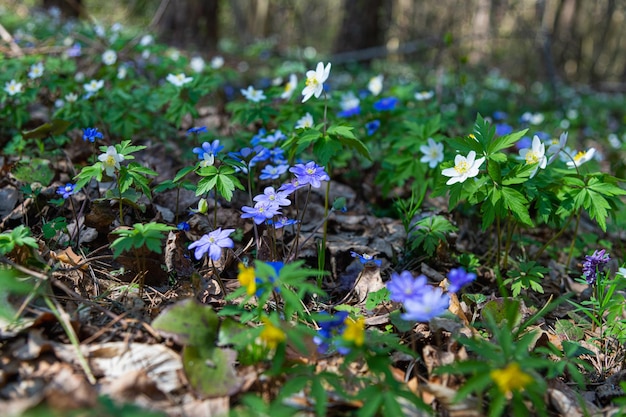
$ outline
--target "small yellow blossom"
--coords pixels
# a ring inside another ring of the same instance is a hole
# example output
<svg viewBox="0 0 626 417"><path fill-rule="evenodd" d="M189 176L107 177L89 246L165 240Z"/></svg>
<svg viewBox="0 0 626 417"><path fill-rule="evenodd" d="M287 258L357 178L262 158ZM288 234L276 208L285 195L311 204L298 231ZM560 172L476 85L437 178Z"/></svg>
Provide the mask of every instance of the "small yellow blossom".
<svg viewBox="0 0 626 417"><path fill-rule="evenodd" d="M362 317L360 317L355 320L349 317L345 321L346 326L342 336L345 341L355 343L353 344L357 346L361 346L364 344L365 336L365 319Z"/></svg>
<svg viewBox="0 0 626 417"><path fill-rule="evenodd" d="M286 341L286 336L284 332L279 328L274 325L269 319L264 317L262 319L264 326L262 331L259 336L260 340L270 349L275 349L279 343Z"/></svg>
<svg viewBox="0 0 626 417"><path fill-rule="evenodd" d="M502 393L508 394L514 390L524 389L523 388L533 382L533 378L528 374L522 371L518 363L510 363L506 368L493 370L490 374L492 378Z"/></svg>
<svg viewBox="0 0 626 417"><path fill-rule="evenodd" d="M242 286L246 287L247 294L251 296L255 294L256 290L256 278L255 271L253 267L246 267L242 262L238 266L239 272L238 276L238 280Z"/></svg>

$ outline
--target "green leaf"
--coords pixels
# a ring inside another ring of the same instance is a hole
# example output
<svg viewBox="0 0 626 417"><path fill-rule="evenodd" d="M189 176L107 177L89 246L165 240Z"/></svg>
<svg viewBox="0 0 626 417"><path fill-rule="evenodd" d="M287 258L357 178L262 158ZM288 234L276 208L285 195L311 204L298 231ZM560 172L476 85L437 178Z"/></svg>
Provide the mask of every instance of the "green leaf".
<svg viewBox="0 0 626 417"><path fill-rule="evenodd" d="M347 137L338 137L339 142L349 149L357 151L361 155L371 161L372 159L371 155L369 150L363 142L356 138L352 137L353 138Z"/></svg>
<svg viewBox="0 0 626 417"><path fill-rule="evenodd" d="M238 392L241 386L241 382L234 368L234 364L236 357L236 350L206 346L189 345L184 347L182 354L183 367L189 383L199 396L205 398L214 398L231 396Z"/></svg>
<svg viewBox="0 0 626 417"><path fill-rule="evenodd" d="M200 347L211 347L216 344L219 324L219 318L213 309L209 306L201 304L194 299L187 299L168 307L153 320L152 327L168 337L172 337L177 344L182 345L188 345ZM202 366L199 362L197 365Z"/></svg>
<svg viewBox="0 0 626 417"><path fill-rule="evenodd" d="M339 141L326 136L327 137L320 138L315 144L313 148L313 152L317 159L320 165L325 166L341 151L341 144Z"/></svg>
<svg viewBox="0 0 626 417"><path fill-rule="evenodd" d="M335 125L328 127L327 134L330 135L338 136L350 139L356 139L356 137L352 131L354 128L351 126Z"/></svg>
<svg viewBox="0 0 626 417"><path fill-rule="evenodd" d="M25 139L40 139L45 138L49 136L54 136L59 135L63 133L68 129L71 124L69 121L58 119L53 119L52 121L39 126L36 128L28 131L22 132L22 137Z"/></svg>
<svg viewBox="0 0 626 417"><path fill-rule="evenodd" d="M501 136L492 141L489 146L487 150L489 155L495 154L495 153L514 145L517 142L527 133L528 129L523 130L518 132L513 132L509 134Z"/></svg>
<svg viewBox="0 0 626 417"><path fill-rule="evenodd" d="M528 210L528 202L526 198L518 191L510 187L502 187L502 196L505 207L509 209L516 218L521 222L529 226L533 226L533 223L530 217Z"/></svg>

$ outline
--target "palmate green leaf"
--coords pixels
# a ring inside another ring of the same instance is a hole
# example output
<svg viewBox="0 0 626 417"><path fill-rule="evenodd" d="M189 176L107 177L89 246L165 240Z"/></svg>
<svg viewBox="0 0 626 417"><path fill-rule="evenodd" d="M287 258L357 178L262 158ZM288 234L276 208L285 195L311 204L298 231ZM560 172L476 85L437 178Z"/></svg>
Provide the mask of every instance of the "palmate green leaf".
<svg viewBox="0 0 626 417"><path fill-rule="evenodd" d="M479 155L483 154L483 148L479 142L472 138L468 136L465 137L449 138L444 139L445 143L452 149L465 156L470 152L468 151L475 151Z"/></svg>
<svg viewBox="0 0 626 417"><path fill-rule="evenodd" d="M591 218L595 220L603 231L606 232L606 220L612 207L603 195L591 189L586 189L578 195L583 195L583 192L587 192L582 201L583 206L588 212Z"/></svg>
<svg viewBox="0 0 626 417"><path fill-rule="evenodd" d="M509 134L498 137L490 143L487 149L488 154L494 154L513 145L517 142L527 133L528 129L523 130L518 132L513 132Z"/></svg>
<svg viewBox="0 0 626 417"><path fill-rule="evenodd" d="M341 143L337 140L326 136L317 140L313 148L313 152L317 160L320 165L325 166L342 150Z"/></svg>
<svg viewBox="0 0 626 417"><path fill-rule="evenodd" d="M218 179L216 174L215 176L207 177L202 178L198 183L198 185L196 191L196 196L199 196L209 192L214 188Z"/></svg>
<svg viewBox="0 0 626 417"><path fill-rule="evenodd" d="M333 136L344 137L350 139L356 139L356 137L353 132L352 132L354 128L352 126L338 125L333 125L328 128L327 133L328 135Z"/></svg>
<svg viewBox="0 0 626 417"><path fill-rule="evenodd" d="M355 150L361 155L371 161L372 159L371 155L369 150L363 142L356 138L343 137L339 137L338 139L340 143L344 145L347 149Z"/></svg>
<svg viewBox="0 0 626 417"><path fill-rule="evenodd" d="M181 179L182 179L194 170L196 168L193 166L188 166L181 169L181 170L177 172L173 180L173 182L177 183L181 181Z"/></svg>
<svg viewBox="0 0 626 417"><path fill-rule="evenodd" d="M589 189L606 196L612 197L615 196L626 195L626 191L615 184L616 179L612 177L608 176L603 176L603 178L594 177L590 179L587 185Z"/></svg>
<svg viewBox="0 0 626 417"><path fill-rule="evenodd" d="M219 194L227 201L231 201L235 188L242 190L244 190L244 187L241 183L238 178L231 174L221 173L217 176L216 188Z"/></svg>
<svg viewBox="0 0 626 417"><path fill-rule="evenodd" d="M130 140L126 140L115 146L118 153L124 155L126 159L133 159L128 157L129 155L136 152L147 148L146 146L140 145L131 145L132 141ZM106 152L106 146L104 150Z"/></svg>
<svg viewBox="0 0 626 417"><path fill-rule="evenodd" d="M102 179L103 171L101 162L97 162L90 166L83 167L79 174L75 178L76 182L75 187L75 192L79 191L93 179L95 179L100 182Z"/></svg>
<svg viewBox="0 0 626 417"><path fill-rule="evenodd" d="M487 121L478 113L476 121L474 125L474 134L478 143L481 145L480 151L477 151L477 154L484 154L486 150L488 150L490 145L493 141L495 134L495 127Z"/></svg>
<svg viewBox="0 0 626 417"><path fill-rule="evenodd" d="M528 211L528 200L518 191L510 187L502 187L502 197L505 208L508 208L517 219L524 224L530 226L534 226Z"/></svg>

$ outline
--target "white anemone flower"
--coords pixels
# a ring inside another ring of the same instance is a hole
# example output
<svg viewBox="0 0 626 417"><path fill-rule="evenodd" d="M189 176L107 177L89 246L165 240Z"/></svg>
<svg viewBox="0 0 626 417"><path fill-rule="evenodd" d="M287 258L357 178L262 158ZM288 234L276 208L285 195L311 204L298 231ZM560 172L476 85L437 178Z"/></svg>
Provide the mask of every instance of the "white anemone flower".
<svg viewBox="0 0 626 417"><path fill-rule="evenodd" d="M285 85L284 90L280 97L281 97L281 99L289 100L292 96L297 86L298 80L297 81L297 76L295 74L291 74L289 78L289 80Z"/></svg>
<svg viewBox="0 0 626 417"><path fill-rule="evenodd" d="M328 79L330 72L331 67L331 63L328 63L324 68L323 62L319 62L317 66L315 71L311 70L307 71L306 76L305 88L302 91L303 98L301 102L305 102L313 96L317 98L322 94L323 90L323 83Z"/></svg>
<svg viewBox="0 0 626 417"><path fill-rule="evenodd" d="M106 152L98 156L98 160L102 162L103 171L104 170L108 176L114 176L116 170L120 170L120 163L125 159L124 155L119 154L114 146L109 146Z"/></svg>
<svg viewBox="0 0 626 417"><path fill-rule="evenodd" d="M547 163L547 159L545 155L545 145L537 135L534 135L531 148L524 148L519 151L520 156L526 161L526 164L537 164L535 168L531 173L530 178L534 177L534 176L539 168L545 169Z"/></svg>
<svg viewBox="0 0 626 417"><path fill-rule="evenodd" d="M98 91L102 88L104 84L104 80L92 80L88 83L83 85L84 88L87 93L90 94L96 93Z"/></svg>
<svg viewBox="0 0 626 417"><path fill-rule="evenodd" d="M430 99L434 96L434 92L432 91L419 91L421 92L416 92L414 96L417 101L425 101Z"/></svg>
<svg viewBox="0 0 626 417"><path fill-rule="evenodd" d="M586 151L581 151L571 158L573 159L566 162L567 166L570 168L578 167L592 159L594 156L596 151L595 148L591 148Z"/></svg>
<svg viewBox="0 0 626 417"><path fill-rule="evenodd" d="M307 112L305 115L296 122L295 129L300 129L309 128L313 127L314 124L314 120L311 114Z"/></svg>
<svg viewBox="0 0 626 417"><path fill-rule="evenodd" d="M65 95L65 101L69 103L73 103L77 101L78 97L78 95L77 94L72 92Z"/></svg>
<svg viewBox="0 0 626 417"><path fill-rule="evenodd" d="M568 136L568 132L563 132L560 136L558 141L553 140L548 148L547 153L551 155L548 161L548 164L551 164L558 155L565 147L567 142Z"/></svg>
<svg viewBox="0 0 626 417"><path fill-rule="evenodd" d="M204 70L205 66L205 62L203 58L198 56L191 58L189 66L192 70L197 73L201 73Z"/></svg>
<svg viewBox="0 0 626 417"><path fill-rule="evenodd" d="M368 89L372 94L373 96L377 96L382 92L384 76L381 74L370 79L368 85Z"/></svg>
<svg viewBox="0 0 626 417"><path fill-rule="evenodd" d="M42 62L31 65L30 69L28 73L28 77L31 79L35 79L40 77L43 75L44 69L43 63L40 63Z"/></svg>
<svg viewBox="0 0 626 417"><path fill-rule="evenodd" d="M105 65L109 66L114 64L117 60L117 55L115 51L111 50L106 50L102 55L102 61Z"/></svg>
<svg viewBox="0 0 626 417"><path fill-rule="evenodd" d="M13 96L22 92L22 83L16 81L16 80L12 79L12 80L6 83L5 82L5 86L4 90L9 96Z"/></svg>
<svg viewBox="0 0 626 417"><path fill-rule="evenodd" d="M456 155L454 162L455 162L455 166L450 168L442 169L442 175L450 177L451 178L445 184L450 185L457 183L462 183L469 178L475 177L479 173L479 169L485 160L485 156L476 160L476 152L472 150L469 152L467 157L460 155Z"/></svg>
<svg viewBox="0 0 626 417"><path fill-rule="evenodd" d="M186 84L192 81L194 77L187 77L184 73L172 74L171 73L167 75L166 80L177 87L181 87Z"/></svg>
<svg viewBox="0 0 626 417"><path fill-rule="evenodd" d="M216 56L212 58L210 64L212 69L217 69L221 68L224 64L224 58L221 56Z"/></svg>
<svg viewBox="0 0 626 417"><path fill-rule="evenodd" d="M423 163L428 163L430 168L435 168L439 163L443 161L444 157L443 151L444 147L443 144L435 142L433 138L428 138L427 145L422 145L419 150L425 155L419 161Z"/></svg>
<svg viewBox="0 0 626 417"><path fill-rule="evenodd" d="M249 85L247 89L242 89L240 90L243 96L248 100L257 103L261 101L266 99L266 95L265 97L263 90L256 90L253 86Z"/></svg>

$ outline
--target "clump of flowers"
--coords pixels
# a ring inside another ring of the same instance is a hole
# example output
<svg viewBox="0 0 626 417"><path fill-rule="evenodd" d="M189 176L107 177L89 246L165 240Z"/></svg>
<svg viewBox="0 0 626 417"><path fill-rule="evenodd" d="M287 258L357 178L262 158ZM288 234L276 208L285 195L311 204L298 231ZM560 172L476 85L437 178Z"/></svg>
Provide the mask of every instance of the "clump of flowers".
<svg viewBox="0 0 626 417"><path fill-rule="evenodd" d="M595 283L597 279L597 275L603 272L605 267L611 259L604 249L600 250L596 250L592 255L587 255L583 264L583 275L588 284L591 285Z"/></svg>
<svg viewBox="0 0 626 417"><path fill-rule="evenodd" d="M405 311L401 316L404 320L423 322L427 322L433 318L441 315L448 309L450 302L450 298L449 294L443 292L443 288L431 286L427 284L427 278L423 275L415 277L408 271L404 271L399 274L394 272L391 276L390 280L387 284L387 288L389 292L389 297L391 301L402 303ZM457 292L464 286L476 279L476 275L472 273L468 273L462 268L452 269L448 275L448 292L451 293Z"/></svg>

